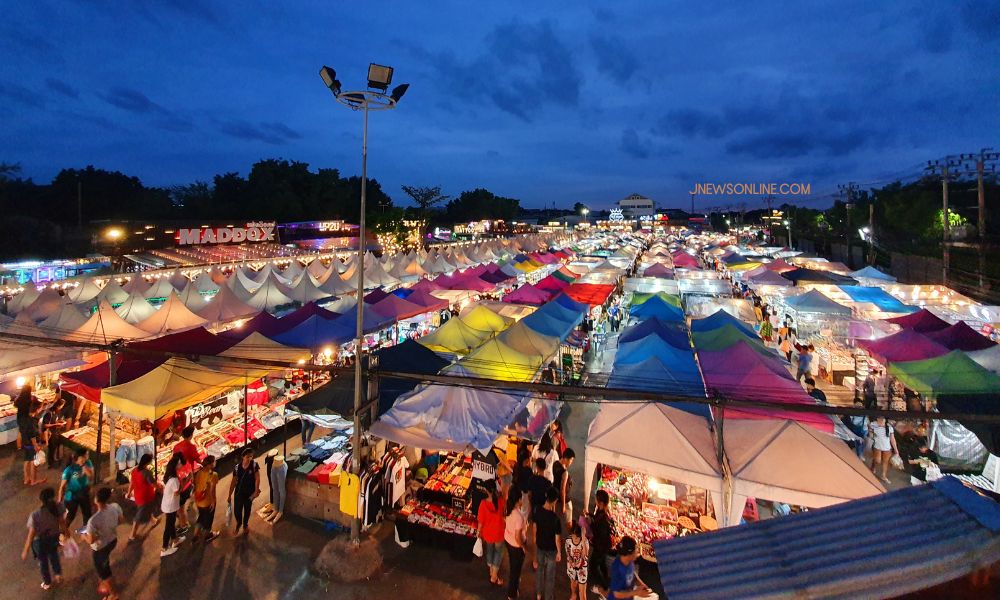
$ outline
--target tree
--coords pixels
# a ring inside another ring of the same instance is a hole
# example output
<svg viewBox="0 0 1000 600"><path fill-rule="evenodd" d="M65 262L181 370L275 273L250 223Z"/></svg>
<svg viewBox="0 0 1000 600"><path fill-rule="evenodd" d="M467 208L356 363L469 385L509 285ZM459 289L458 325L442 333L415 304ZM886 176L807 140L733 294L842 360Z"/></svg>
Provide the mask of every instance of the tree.
<svg viewBox="0 0 1000 600"><path fill-rule="evenodd" d="M576 202L573 208L573 212L578 215L583 214L583 211L586 210L589 212L589 208L584 204L580 202Z"/></svg>
<svg viewBox="0 0 1000 600"><path fill-rule="evenodd" d="M404 186L401 188L411 199L416 209L416 214L417 218L422 224L419 236L421 240L425 239L424 233L428 223L430 209L448 200L449 196L441 194L441 186L429 187Z"/></svg>
<svg viewBox="0 0 1000 600"><path fill-rule="evenodd" d="M451 222L456 223L487 219L513 220L520 212L519 200L498 196L483 188L478 188L474 190L462 192L459 197L448 202L446 206L446 215Z"/></svg>

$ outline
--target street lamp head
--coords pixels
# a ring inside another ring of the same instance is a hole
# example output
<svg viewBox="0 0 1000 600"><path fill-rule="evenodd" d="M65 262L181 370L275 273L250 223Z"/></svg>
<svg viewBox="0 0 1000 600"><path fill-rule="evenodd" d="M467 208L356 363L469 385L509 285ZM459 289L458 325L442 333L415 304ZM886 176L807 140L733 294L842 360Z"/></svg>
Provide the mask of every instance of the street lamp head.
<svg viewBox="0 0 1000 600"><path fill-rule="evenodd" d="M323 79L324 83L336 97L341 93L341 83L336 77L336 71L328 66L323 66L320 71L321 78Z"/></svg>
<svg viewBox="0 0 1000 600"><path fill-rule="evenodd" d="M403 96L409 88L409 84L405 83L395 87L390 95L394 103L398 103Z"/></svg>
<svg viewBox="0 0 1000 600"><path fill-rule="evenodd" d="M394 68L374 63L370 63L368 74L368 88L381 90L384 94L390 84L391 84Z"/></svg>
<svg viewBox="0 0 1000 600"><path fill-rule="evenodd" d="M124 234L122 230L118 228L111 228L105 231L105 236L109 241L116 242L122 238Z"/></svg>
<svg viewBox="0 0 1000 600"><path fill-rule="evenodd" d="M590 211L589 208L584 207L583 209L582 207L581 213L584 215L588 215Z"/></svg>
<svg viewBox="0 0 1000 600"><path fill-rule="evenodd" d="M788 226L790 224L788 220L784 220L783 223L783 225Z"/></svg>

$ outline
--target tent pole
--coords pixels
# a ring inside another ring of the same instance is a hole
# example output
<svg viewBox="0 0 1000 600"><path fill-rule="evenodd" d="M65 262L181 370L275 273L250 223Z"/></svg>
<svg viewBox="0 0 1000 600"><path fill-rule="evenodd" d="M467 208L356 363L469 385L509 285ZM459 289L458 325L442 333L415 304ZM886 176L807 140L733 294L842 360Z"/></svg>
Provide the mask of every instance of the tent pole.
<svg viewBox="0 0 1000 600"><path fill-rule="evenodd" d="M248 429L248 398L247 394L248 390L247 381L248 374L245 374L243 390L244 394L243 400L244 408L243 420L244 438L244 447L249 444Z"/></svg>

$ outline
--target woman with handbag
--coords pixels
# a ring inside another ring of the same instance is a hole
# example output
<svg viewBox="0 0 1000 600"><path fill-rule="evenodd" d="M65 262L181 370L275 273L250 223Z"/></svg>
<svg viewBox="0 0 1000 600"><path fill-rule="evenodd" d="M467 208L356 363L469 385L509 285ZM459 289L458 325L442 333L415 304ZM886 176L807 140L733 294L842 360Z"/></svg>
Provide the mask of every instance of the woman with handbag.
<svg viewBox="0 0 1000 600"><path fill-rule="evenodd" d="M62 572L59 554L60 534L65 532L65 507L56 500L56 489L47 486L38 494L41 506L30 514L27 523L28 533L22 553L22 560L26 560L30 549L39 563L42 580L41 588L47 590L51 585L62 581Z"/></svg>
<svg viewBox="0 0 1000 600"><path fill-rule="evenodd" d="M128 541L132 542L138 539L139 527L153 521L145 535L159 524L159 517L153 517L156 493L159 487L152 472L149 468L153 460L152 454L144 453L139 459L137 467L133 469L130 475L130 484L126 496L132 499L136 505L136 511Z"/></svg>
<svg viewBox="0 0 1000 600"><path fill-rule="evenodd" d="M890 462L893 456L899 456L898 450L893 427L889 425L884 417L878 417L875 421L869 424L869 435L872 441L872 459L871 468L872 472L879 476L884 483L891 483L887 476ZM878 467L881 471L880 475L875 471Z"/></svg>
<svg viewBox="0 0 1000 600"><path fill-rule="evenodd" d="M198 515L195 532L193 537L194 541L202 541L209 542L218 537L219 532L212 529L216 508L216 489L218 481L218 473L214 470L216 461L214 456L208 455L202 463L202 467L194 476L194 494Z"/></svg>
<svg viewBox="0 0 1000 600"><path fill-rule="evenodd" d="M489 569L490 583L497 586L503 586L504 582L499 575L499 571L502 561L502 551L504 539L505 522L504 517L504 503L495 485L487 481L486 488L488 496L480 502L478 509L478 536L482 541L486 562Z"/></svg>

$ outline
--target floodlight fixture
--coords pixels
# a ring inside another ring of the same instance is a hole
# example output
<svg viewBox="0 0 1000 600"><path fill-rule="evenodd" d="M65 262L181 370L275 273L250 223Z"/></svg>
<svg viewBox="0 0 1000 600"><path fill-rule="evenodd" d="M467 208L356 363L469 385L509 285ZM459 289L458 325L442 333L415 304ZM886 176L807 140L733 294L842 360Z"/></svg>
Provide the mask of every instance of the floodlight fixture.
<svg viewBox="0 0 1000 600"><path fill-rule="evenodd" d="M370 63L368 74L368 87L372 89L376 89L380 90L384 93L388 88L391 83L394 69L392 67Z"/></svg>
<svg viewBox="0 0 1000 600"><path fill-rule="evenodd" d="M409 88L409 84L405 83L395 87L392 91L390 95L394 103L398 103L399 101Z"/></svg>
<svg viewBox="0 0 1000 600"><path fill-rule="evenodd" d="M323 66L320 71L321 78L323 79L324 83L331 91L335 96L339 96L341 92L341 83L336 77L336 71L328 66Z"/></svg>

